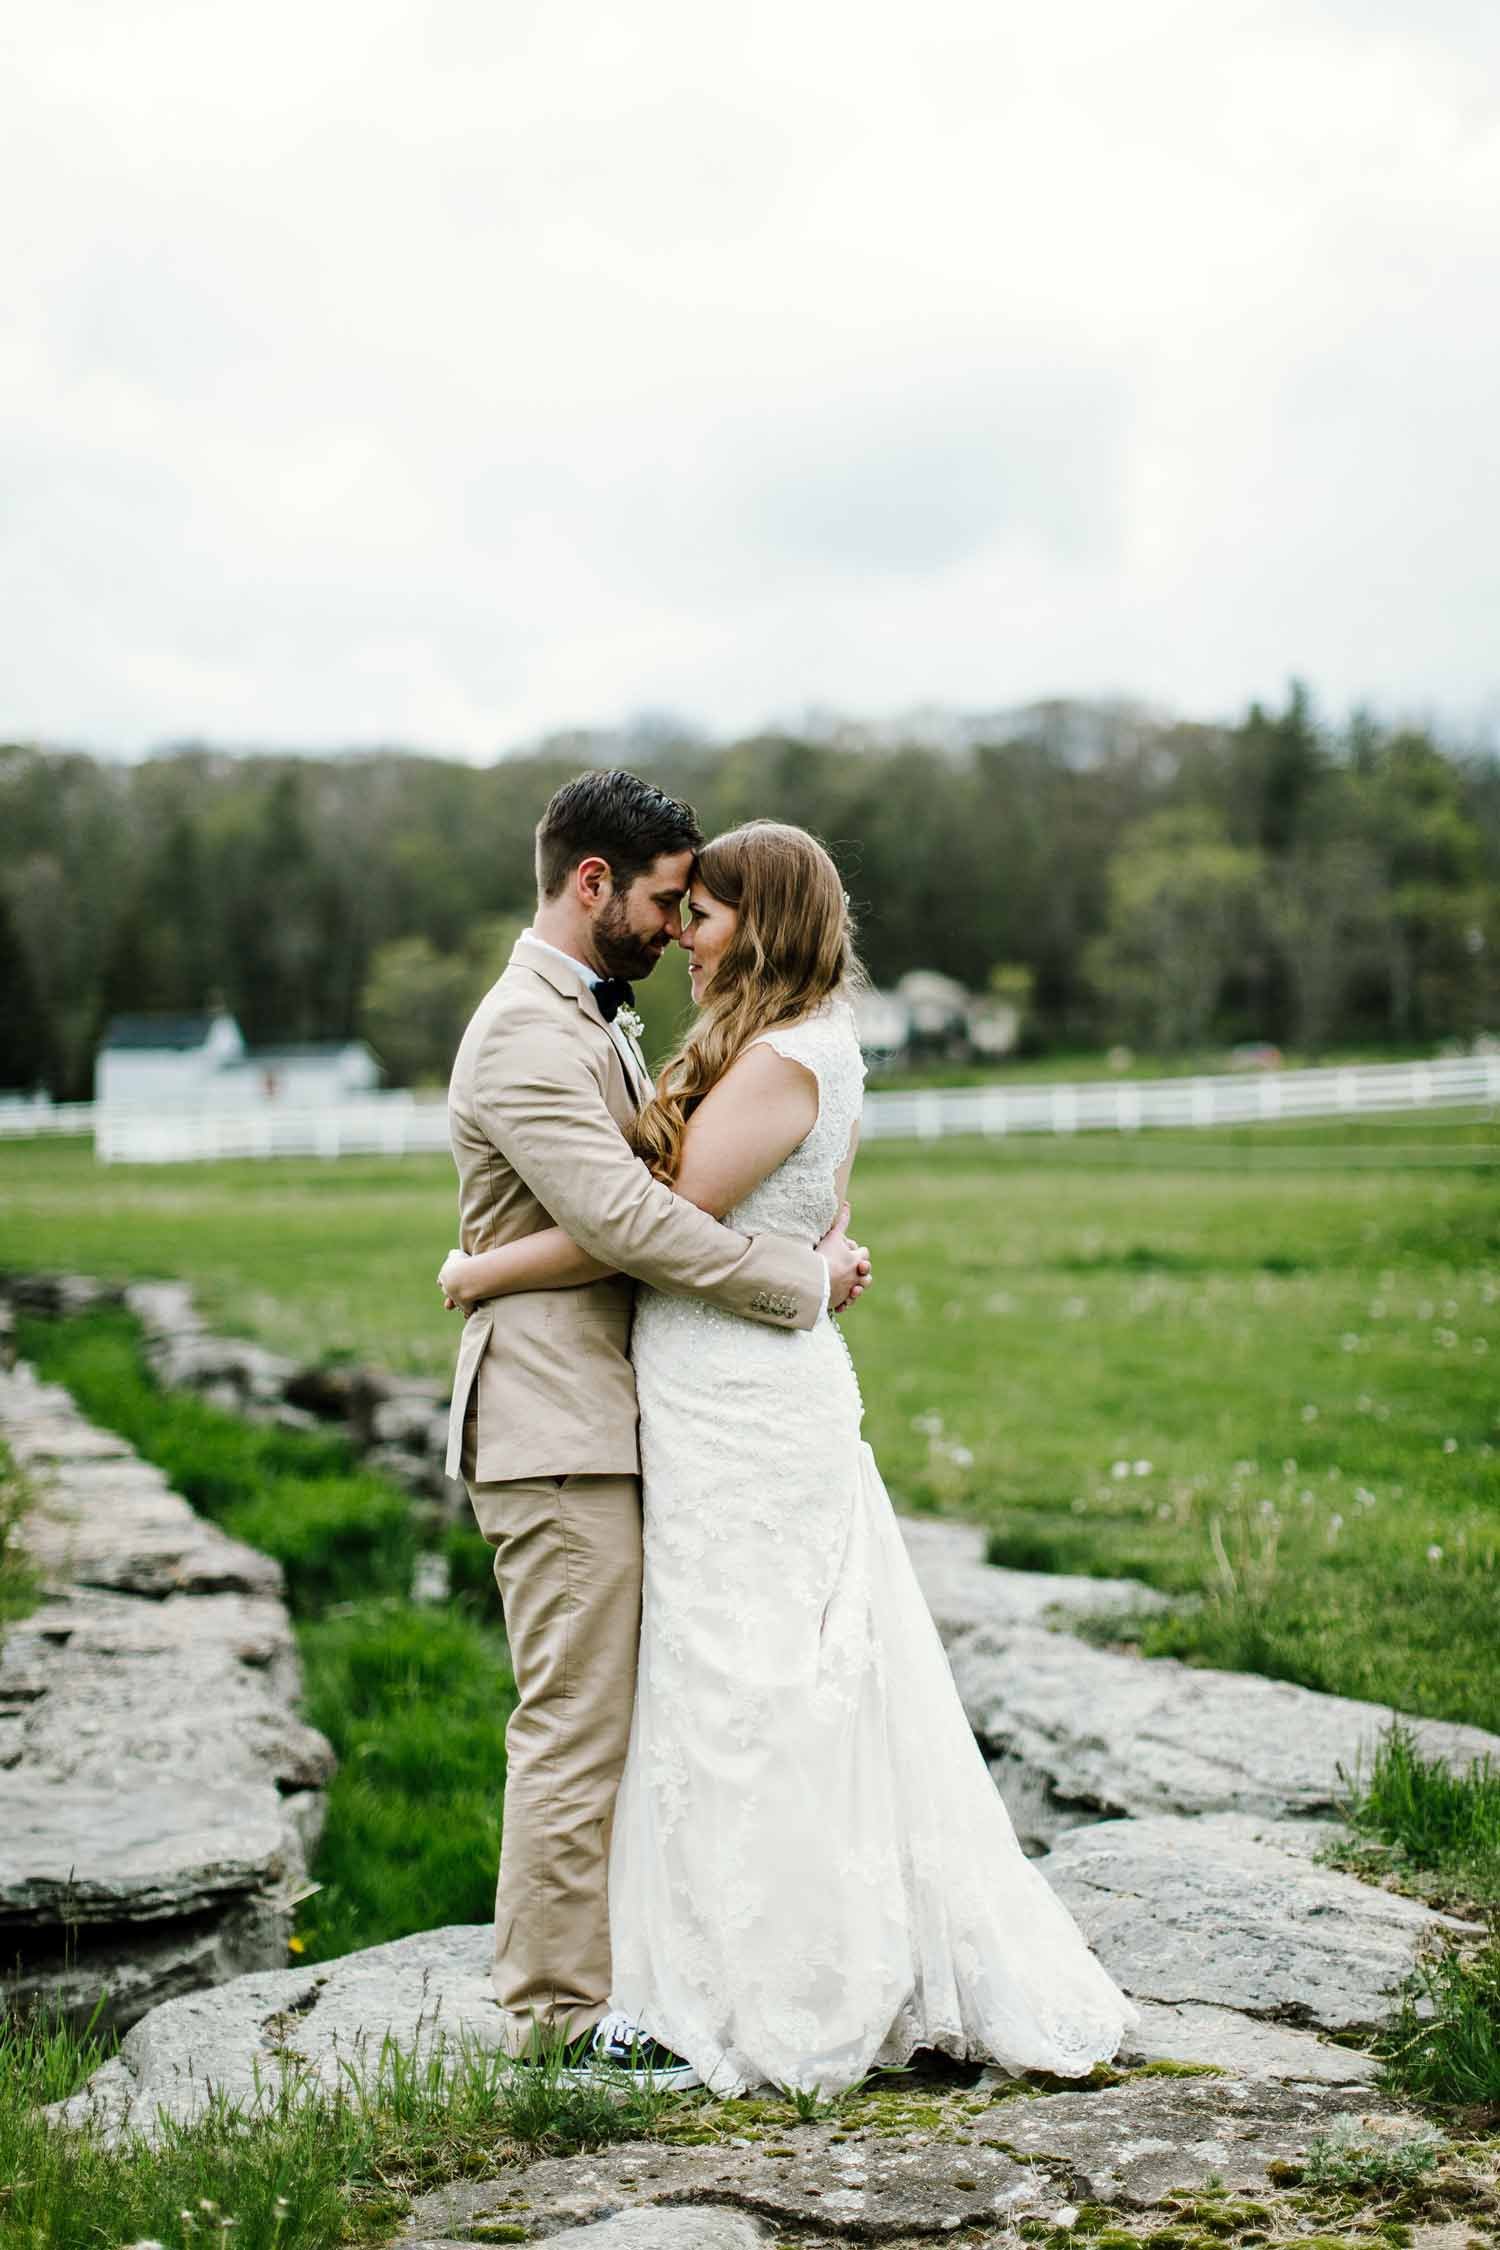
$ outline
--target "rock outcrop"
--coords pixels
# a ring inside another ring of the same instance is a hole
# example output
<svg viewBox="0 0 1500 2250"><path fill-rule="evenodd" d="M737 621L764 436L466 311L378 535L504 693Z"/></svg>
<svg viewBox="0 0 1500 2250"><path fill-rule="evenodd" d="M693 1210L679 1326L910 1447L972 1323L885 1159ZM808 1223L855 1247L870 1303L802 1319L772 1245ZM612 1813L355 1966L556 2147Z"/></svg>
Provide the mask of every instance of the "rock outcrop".
<svg viewBox="0 0 1500 2250"><path fill-rule="evenodd" d="M1446 1934L1477 1935L1471 1926L1316 1862L1305 1829L1283 1842L1275 1825L1223 1814L1116 1821L1069 1831L1043 1865L1111 1974L1132 1996L1174 2006L1211 2006L1266 2022L1336 2033L1372 2030L1391 2013L1395 1994L1425 1948Z"/></svg>
<svg viewBox="0 0 1500 2250"><path fill-rule="evenodd" d="M348 2065L374 2073L385 2036L414 2056L492 2049L499 2045L499 2018L488 1976L494 1940L489 1926L458 1926L397 1940L315 1967L240 1976L210 1993L196 1992L157 2008L128 2032L118 2053L62 2113L75 2122L92 2113L110 2137L131 2131L156 2136L162 2118L186 2123L202 2113L209 2084L249 2107L273 2094L287 2071L306 2087L336 2090Z"/></svg>
<svg viewBox="0 0 1500 2250"><path fill-rule="evenodd" d="M300 1673L276 1563L205 1522L117 1437L89 1426L64 1391L42 1384L26 1367L0 1374L0 1432L36 1497L20 1528L46 1587L42 1605L7 1630L0 1653L0 1989L12 2002L41 1998L85 2018L105 1993L104 2021L123 2026L171 1996L284 1960L293 1907L321 1821L322 1790L334 1763L327 1741L296 1717Z"/></svg>
<svg viewBox="0 0 1500 2250"><path fill-rule="evenodd" d="M124 1302L140 1322L149 1365L165 1387L188 1389L230 1411L296 1428L337 1425L357 1452L415 1492L467 1510L464 1488L445 1476L448 1391L446 1384L399 1377L363 1365L304 1365L250 1341L216 1334L205 1325L185 1283L134 1283L123 1292Z"/></svg>
<svg viewBox="0 0 1500 2250"><path fill-rule="evenodd" d="M903 1526L923 1590L939 1624L969 1721L991 1759L1022 1773L1068 1818L1236 1812L1280 1820L1337 1814L1346 1781L1369 1757L1396 1714L1388 1707L1327 1695L1278 1680L1137 1658L1046 1629L1045 1615L1141 1612L1164 1605L1164 1596L1134 1583L1016 1572L983 1564L983 1533L927 1519ZM1423 1753L1463 1771L1476 1759L1500 1759L1500 1738L1472 1726L1411 1717L1403 1721Z"/></svg>
<svg viewBox="0 0 1500 2250"><path fill-rule="evenodd" d="M666 2217L684 2205L724 2203L771 2228L815 2231L818 2241L913 2242L954 2235L991 2244L1016 2241L1015 2222L1058 2212L1085 2200L1141 2211L1166 2194L1190 2192L1212 2180L1240 2194L1265 2190L1271 2164L1295 2159L1315 2137L1349 2115L1348 2096L1320 2087L1145 2076L1108 2089L996 2101L959 2096L923 2105L927 2115L901 2129L855 2118L798 2127L791 2133L702 2147L627 2146L573 2159L545 2159L481 2181L463 2181L418 2198L402 2238L402 2250L439 2242L519 2239L608 2244L619 2213ZM1420 2133L1420 2120L1375 2097L1362 2103L1362 2115L1388 2132ZM613 2238L664 2244L674 2238L645 2231Z"/></svg>

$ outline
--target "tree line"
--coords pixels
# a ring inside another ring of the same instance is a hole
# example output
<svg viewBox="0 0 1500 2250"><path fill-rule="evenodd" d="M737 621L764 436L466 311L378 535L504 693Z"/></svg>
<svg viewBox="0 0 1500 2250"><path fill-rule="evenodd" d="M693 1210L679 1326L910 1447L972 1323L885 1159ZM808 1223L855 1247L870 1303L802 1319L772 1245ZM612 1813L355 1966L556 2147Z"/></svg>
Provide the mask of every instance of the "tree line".
<svg viewBox="0 0 1500 2250"><path fill-rule="evenodd" d="M588 764L626 763L695 805L708 833L761 813L807 825L831 846L852 896L867 966L880 985L915 967L938 969L977 991L996 979L1030 989L1029 1042L1036 1048L1123 1040L1163 1052L1232 1039L1265 1039L1302 1052L1349 1041L1423 1045L1500 1029L1500 762L1410 727L1324 726L1295 686L1280 710L1255 705L1233 726L1168 722L1123 709L1056 704L962 746L765 736L717 747L660 730L631 737L565 737L483 768L396 751L301 757L180 748L128 764L19 745L0 748L0 1084L86 1098L101 1029L117 1013L229 1007L253 1045L366 1035L398 1082L443 1075L458 1030L532 903L532 828L553 787ZM655 1010L683 997L659 976Z"/></svg>

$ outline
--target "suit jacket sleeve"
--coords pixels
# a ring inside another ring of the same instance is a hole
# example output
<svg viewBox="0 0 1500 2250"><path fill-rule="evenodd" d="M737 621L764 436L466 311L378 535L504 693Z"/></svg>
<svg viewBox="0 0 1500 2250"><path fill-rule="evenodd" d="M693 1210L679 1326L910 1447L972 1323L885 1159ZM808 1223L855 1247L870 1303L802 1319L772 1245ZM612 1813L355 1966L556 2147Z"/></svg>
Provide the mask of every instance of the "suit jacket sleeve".
<svg viewBox="0 0 1500 2250"><path fill-rule="evenodd" d="M726 1227L666 1187L633 1155L608 1107L587 1046L567 1029L527 1010L524 1018L497 1016L475 1062L474 1099L475 1120L555 1222L593 1257L669 1293L700 1295L736 1314L786 1328L811 1328L820 1316L826 1297L827 1265L812 1247L772 1233L749 1237Z"/></svg>

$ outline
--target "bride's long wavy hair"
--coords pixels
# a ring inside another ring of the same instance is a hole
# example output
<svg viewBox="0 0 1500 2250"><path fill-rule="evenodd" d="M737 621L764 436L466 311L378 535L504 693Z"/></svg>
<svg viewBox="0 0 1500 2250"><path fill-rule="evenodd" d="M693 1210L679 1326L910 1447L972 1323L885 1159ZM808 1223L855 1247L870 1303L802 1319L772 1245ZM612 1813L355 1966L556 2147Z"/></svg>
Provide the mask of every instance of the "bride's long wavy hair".
<svg viewBox="0 0 1500 2250"><path fill-rule="evenodd" d="M695 873L717 900L737 910L738 922L701 997L701 1011L682 1044L659 1073L656 1092L636 1123L635 1146L655 1176L670 1183L678 1176L685 1125L694 1108L758 1033L802 1019L834 994L862 979L847 900L837 869L825 848L805 830L770 820L756 820L710 841L699 855Z"/></svg>

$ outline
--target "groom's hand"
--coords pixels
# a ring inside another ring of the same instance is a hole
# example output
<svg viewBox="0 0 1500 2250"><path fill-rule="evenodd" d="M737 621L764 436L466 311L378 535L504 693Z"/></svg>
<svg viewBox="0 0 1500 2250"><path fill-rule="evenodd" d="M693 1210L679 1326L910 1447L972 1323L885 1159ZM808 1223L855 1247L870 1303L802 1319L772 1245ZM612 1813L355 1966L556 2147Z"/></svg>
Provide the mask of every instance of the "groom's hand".
<svg viewBox="0 0 1500 2250"><path fill-rule="evenodd" d="M832 1226L816 1247L830 1267L830 1287L829 1304L831 1311L841 1311L854 1302L872 1283L872 1269L868 1251L851 1239L848 1233L850 1206L844 1202Z"/></svg>

